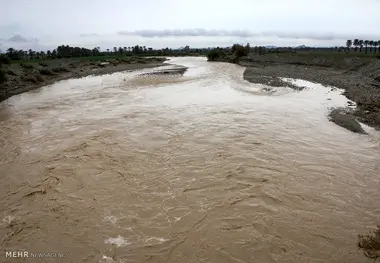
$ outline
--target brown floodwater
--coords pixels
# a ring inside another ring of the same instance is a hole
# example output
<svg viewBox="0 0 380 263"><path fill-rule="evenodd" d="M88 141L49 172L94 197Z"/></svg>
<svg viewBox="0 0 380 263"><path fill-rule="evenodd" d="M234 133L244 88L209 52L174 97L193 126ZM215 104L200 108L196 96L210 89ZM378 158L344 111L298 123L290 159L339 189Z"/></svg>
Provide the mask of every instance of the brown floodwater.
<svg viewBox="0 0 380 263"><path fill-rule="evenodd" d="M207 63L204 58L173 58L170 62L190 68L184 75L140 75L157 69L150 69L62 81L34 91L15 96L0 104L0 212L1 262L202 262L206 263L281 262L367 262L356 246L357 234L366 232L380 222L380 134L367 126L368 135L354 134L328 121L326 116L330 107L346 105L347 101L337 90L298 80L288 80L308 87L300 92L285 88L263 90L264 86L248 83L242 79L243 68L236 65L220 63ZM69 253L69 257L58 259L5 258L5 251Z"/></svg>

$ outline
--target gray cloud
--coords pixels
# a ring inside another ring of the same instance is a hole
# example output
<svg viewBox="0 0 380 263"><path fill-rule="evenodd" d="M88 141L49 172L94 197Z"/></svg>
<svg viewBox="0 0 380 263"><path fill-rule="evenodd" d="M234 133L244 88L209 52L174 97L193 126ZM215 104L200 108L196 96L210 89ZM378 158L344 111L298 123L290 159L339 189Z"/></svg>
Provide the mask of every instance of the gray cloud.
<svg viewBox="0 0 380 263"><path fill-rule="evenodd" d="M122 31L116 32L120 35L136 35L144 37L184 37L205 36L216 37L220 36L221 37L225 36L242 37L247 37L256 36L258 35L248 31L242 30L208 30L200 28L193 29L175 29L153 30L146 30L126 31Z"/></svg>
<svg viewBox="0 0 380 263"><path fill-rule="evenodd" d="M28 40L20 35L18 34L16 35L15 35L8 39L9 43L10 42L25 43L29 41Z"/></svg>
<svg viewBox="0 0 380 263"><path fill-rule="evenodd" d="M83 33L85 34L80 34L80 37L91 37L98 36L98 34L96 33Z"/></svg>
<svg viewBox="0 0 380 263"><path fill-rule="evenodd" d="M317 32L278 32L274 31L262 32L256 32L245 30L210 30L198 28L194 29L176 29L154 30L118 31L117 34L126 36L131 35L144 37L148 38L159 37L159 38L166 37L237 37L241 38L264 37L271 37L283 39L300 39L323 40L346 39L350 39L353 37L351 35L326 32L321 33ZM367 38L372 38L376 36L364 35L355 35L358 37Z"/></svg>

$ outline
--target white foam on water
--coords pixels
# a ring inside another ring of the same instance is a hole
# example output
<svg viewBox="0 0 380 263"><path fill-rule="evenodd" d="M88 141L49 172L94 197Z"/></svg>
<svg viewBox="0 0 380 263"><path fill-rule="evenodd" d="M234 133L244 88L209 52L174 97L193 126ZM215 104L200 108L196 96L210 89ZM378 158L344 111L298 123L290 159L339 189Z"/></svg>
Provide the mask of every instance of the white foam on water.
<svg viewBox="0 0 380 263"><path fill-rule="evenodd" d="M116 245L117 247L121 247L126 246L132 244L129 242L123 237L119 235L118 237L114 238L109 238L105 240L105 243L108 244Z"/></svg>
<svg viewBox="0 0 380 263"><path fill-rule="evenodd" d="M123 263L127 261L125 261L120 259L116 260L113 259L113 258L103 255L101 259L97 262L100 263Z"/></svg>
<svg viewBox="0 0 380 263"><path fill-rule="evenodd" d="M160 244L165 242L169 240L169 239L162 238L158 237L153 237L146 239L144 242L150 245L154 244L158 244L156 243Z"/></svg>
<svg viewBox="0 0 380 263"><path fill-rule="evenodd" d="M116 216L105 216L104 219L104 221L109 222L113 225L114 225L116 226L118 219Z"/></svg>

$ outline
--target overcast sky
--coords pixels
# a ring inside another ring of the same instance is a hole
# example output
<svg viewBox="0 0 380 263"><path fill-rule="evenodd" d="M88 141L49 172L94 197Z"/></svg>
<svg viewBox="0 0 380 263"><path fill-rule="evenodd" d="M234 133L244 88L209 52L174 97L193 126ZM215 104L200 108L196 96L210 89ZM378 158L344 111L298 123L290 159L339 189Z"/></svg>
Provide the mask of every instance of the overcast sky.
<svg viewBox="0 0 380 263"><path fill-rule="evenodd" d="M146 0L142 1L118 0L66 0L62 1L42 0L0 0L0 43L3 50L10 46L17 48L50 49L62 44L92 47L99 46L103 49L119 46L143 45L156 48L169 47L173 48L188 45L192 47L225 46L235 43L249 43L253 45L283 45L290 46L299 45L328 46L343 45L348 38L359 38L373 40L380 40L380 0L230 0Z"/></svg>

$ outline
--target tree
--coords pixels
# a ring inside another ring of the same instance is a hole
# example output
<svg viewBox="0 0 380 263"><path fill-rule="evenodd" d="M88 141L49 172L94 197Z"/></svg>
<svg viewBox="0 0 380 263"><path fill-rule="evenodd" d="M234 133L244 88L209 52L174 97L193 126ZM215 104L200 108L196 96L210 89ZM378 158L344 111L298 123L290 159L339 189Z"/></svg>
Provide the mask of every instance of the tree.
<svg viewBox="0 0 380 263"><path fill-rule="evenodd" d="M117 47L114 47L113 50L114 53L117 53Z"/></svg>
<svg viewBox="0 0 380 263"><path fill-rule="evenodd" d="M369 42L369 40L365 40L364 42L365 50L366 55L367 53Z"/></svg>
<svg viewBox="0 0 380 263"><path fill-rule="evenodd" d="M123 50L126 55L127 53L127 47L123 47Z"/></svg>
<svg viewBox="0 0 380 263"><path fill-rule="evenodd" d="M376 54L377 49L377 45L378 47L379 45L378 41L373 41L374 50L374 54Z"/></svg>
<svg viewBox="0 0 380 263"><path fill-rule="evenodd" d="M380 53L380 40L376 41L378 42L379 50L378 48L378 53Z"/></svg>
<svg viewBox="0 0 380 263"><path fill-rule="evenodd" d="M351 52L350 51L352 44L352 40L347 40L346 42L347 52Z"/></svg>
<svg viewBox="0 0 380 263"><path fill-rule="evenodd" d="M92 55L95 56L99 56L100 54L100 47L96 47L92 49Z"/></svg>
<svg viewBox="0 0 380 263"><path fill-rule="evenodd" d="M250 52L250 45L248 42L245 47L245 54L243 55L247 56Z"/></svg>
<svg viewBox="0 0 380 263"><path fill-rule="evenodd" d="M359 45L359 39L354 39L353 45L355 46L355 51L356 53Z"/></svg>
<svg viewBox="0 0 380 263"><path fill-rule="evenodd" d="M50 59L52 56L52 52L49 50L47 50L47 55Z"/></svg>
<svg viewBox="0 0 380 263"><path fill-rule="evenodd" d="M220 58L226 57L225 56L226 54L225 53L221 48L217 47L217 48L212 49L207 55L209 61L214 61L219 59Z"/></svg>
<svg viewBox="0 0 380 263"><path fill-rule="evenodd" d="M136 54L140 54L142 49L139 45L135 45L137 46L133 47L133 53Z"/></svg>
<svg viewBox="0 0 380 263"><path fill-rule="evenodd" d="M8 57L12 58L15 52L15 49L13 48L8 48L7 52L6 53Z"/></svg>
<svg viewBox="0 0 380 263"><path fill-rule="evenodd" d="M374 44L374 42L372 39L370 42L369 40L370 52L372 52L372 48Z"/></svg>
<svg viewBox="0 0 380 263"><path fill-rule="evenodd" d="M364 41L363 40L359 40L359 47L360 47L359 51L361 52L362 50Z"/></svg>

